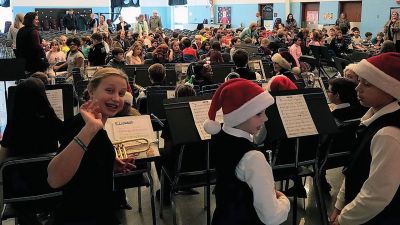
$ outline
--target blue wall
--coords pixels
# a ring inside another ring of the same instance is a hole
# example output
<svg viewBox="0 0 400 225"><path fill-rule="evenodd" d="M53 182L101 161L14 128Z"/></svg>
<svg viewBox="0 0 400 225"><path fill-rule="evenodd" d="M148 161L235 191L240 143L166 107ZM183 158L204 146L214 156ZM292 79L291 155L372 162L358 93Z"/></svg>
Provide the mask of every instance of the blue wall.
<svg viewBox="0 0 400 225"><path fill-rule="evenodd" d="M362 36L366 31L372 32L374 36L379 32L383 30L384 24L389 20L390 14L390 7L399 7L400 5L394 1L390 0L378 0L380 1L372 0L362 0L361 32Z"/></svg>
<svg viewBox="0 0 400 225"><path fill-rule="evenodd" d="M296 3L291 3L290 6L290 10L293 15L293 18L296 20L297 24L297 25L300 29L301 25L302 12L301 3L299 2L294 2Z"/></svg>
<svg viewBox="0 0 400 225"><path fill-rule="evenodd" d="M246 27L252 22L256 22L256 17L255 15L258 10L258 4L234 4L230 5L215 5L215 20L219 19L217 17L218 7L232 7L232 28L236 28L241 26L241 24L245 27ZM278 18L282 18L282 20L286 20L285 9L285 4L283 3L274 3L273 7L274 13L275 14L276 12L277 16L273 18L275 19L274 20L278 17Z"/></svg>
<svg viewBox="0 0 400 225"><path fill-rule="evenodd" d="M210 21L210 8L211 7L203 5L205 6L198 5L192 6L188 5L188 23L202 23L204 19L208 19L206 20Z"/></svg>
<svg viewBox="0 0 400 225"><path fill-rule="evenodd" d="M333 1L329 2L320 2L319 22L319 24L335 24L336 21L338 17L339 7L339 2L337 1ZM327 13L332 13L333 15L331 20L328 20L324 19L324 14Z"/></svg>
<svg viewBox="0 0 400 225"><path fill-rule="evenodd" d="M149 14L147 15L151 16L155 10L158 12L158 14L161 18L162 23L164 28L170 28L171 26L171 7L169 6L148 7L143 6L145 7L141 7L141 13L144 14Z"/></svg>

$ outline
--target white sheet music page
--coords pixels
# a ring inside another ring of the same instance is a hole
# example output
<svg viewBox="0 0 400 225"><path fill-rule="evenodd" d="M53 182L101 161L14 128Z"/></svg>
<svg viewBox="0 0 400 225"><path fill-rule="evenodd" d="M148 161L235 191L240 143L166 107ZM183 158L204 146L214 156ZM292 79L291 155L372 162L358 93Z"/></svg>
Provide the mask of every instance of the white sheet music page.
<svg viewBox="0 0 400 225"><path fill-rule="evenodd" d="M49 101L55 112L55 113L60 120L64 121L63 102L63 100L62 89L56 89L54 90L46 90L46 94Z"/></svg>
<svg viewBox="0 0 400 225"><path fill-rule="evenodd" d="M204 100L202 101L197 101L189 102L190 107L197 130L202 141L203 140L209 140L212 136L206 132L203 127L203 123L208 119L208 112L211 104L211 100ZM224 122L223 121L223 115L221 110L220 109L217 113L216 117L216 121L220 123Z"/></svg>
<svg viewBox="0 0 400 225"><path fill-rule="evenodd" d="M144 138L151 142L155 141L156 138L154 134L151 122L149 115L144 115L140 116L131 116L111 118L108 119L105 125L105 129L111 141L119 141L131 139Z"/></svg>
<svg viewBox="0 0 400 225"><path fill-rule="evenodd" d="M175 90L167 90L167 99L175 98Z"/></svg>
<svg viewBox="0 0 400 225"><path fill-rule="evenodd" d="M276 96L276 102L280 116L282 120L284 128L288 137L289 138L306 136L318 134L317 130L306 103L305 99L303 95L292 95L288 96Z"/></svg>

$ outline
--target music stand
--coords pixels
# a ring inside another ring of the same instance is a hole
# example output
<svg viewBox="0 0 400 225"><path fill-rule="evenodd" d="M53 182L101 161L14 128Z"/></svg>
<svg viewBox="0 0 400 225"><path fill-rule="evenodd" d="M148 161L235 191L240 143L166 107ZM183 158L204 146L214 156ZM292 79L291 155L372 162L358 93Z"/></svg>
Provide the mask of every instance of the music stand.
<svg viewBox="0 0 400 225"><path fill-rule="evenodd" d="M152 85L152 83L149 77L148 68L136 68L135 73L134 79L135 83L136 84L143 87L147 87Z"/></svg>
<svg viewBox="0 0 400 225"><path fill-rule="evenodd" d="M328 78L330 78L329 76L323 67L322 61L323 62L324 60L327 64L332 63L333 63L332 58L329 54L328 47L326 46L320 46L310 45L310 49L312 52L312 54L315 58L317 60L318 74L321 78L321 73Z"/></svg>
<svg viewBox="0 0 400 225"><path fill-rule="evenodd" d="M72 84L57 84L53 85L46 85L46 90L53 90L62 89L63 109L64 118L59 118L65 121L66 120L73 117L74 115L74 110L73 105L74 99L73 88ZM15 93L17 86L12 86L8 88L9 97L6 105L7 107L7 111L8 117L9 119L13 112L14 106Z"/></svg>
<svg viewBox="0 0 400 225"><path fill-rule="evenodd" d="M11 59L0 59L0 68L2 68L2 74L0 77L0 81L3 81L4 85L4 90L5 94L6 102L8 101L8 96L7 92L6 81L16 81L22 79L27 78L27 75L25 73L25 66L26 60L22 58L15 58Z"/></svg>
<svg viewBox="0 0 400 225"><path fill-rule="evenodd" d="M261 75L261 79L265 80L266 78L264 70L264 68L263 64L261 60L250 60L248 63L249 68L251 71L259 73Z"/></svg>
<svg viewBox="0 0 400 225"><path fill-rule="evenodd" d="M164 107L172 139L173 145L181 145L181 151L184 151L185 145L190 144L202 142L195 125L192 113L190 108L189 101L195 101L208 100L213 97L210 95L203 95L204 96L181 97L183 98L168 99L164 100ZM210 198L210 190L209 186L210 178L210 172L211 172L209 163L207 163L207 177L208 185L206 191L206 198L209 200ZM210 224L211 216L210 202L208 201L207 206L207 224Z"/></svg>
<svg viewBox="0 0 400 225"><path fill-rule="evenodd" d="M225 81L226 76L233 71L234 65L232 64L213 64L215 65L211 65L213 74L212 79L213 83L224 83Z"/></svg>
<svg viewBox="0 0 400 225"><path fill-rule="evenodd" d="M318 132L318 135L325 134L332 134L338 132L338 129L332 114L329 109L325 96L321 89L308 88L306 89L287 91L277 92L270 93L275 97L280 96L303 95L312 119ZM269 119L265 126L267 130L267 140L270 142L286 139L288 138L280 115L278 110L277 103L267 108L266 112ZM320 210L322 224L327 224L328 222L325 203L323 199L323 195L320 190L319 167L317 162L315 166L314 185L316 189L317 197L317 205ZM299 138L302 136L296 136L295 157L295 168L298 169L299 155ZM297 210L293 210L293 224L296 224L297 216ZM297 197L295 193L294 198L295 207L297 204Z"/></svg>
<svg viewBox="0 0 400 225"><path fill-rule="evenodd" d="M249 59L261 59L264 54L259 52L259 50L258 46L247 44L241 44L236 47L237 49L241 49L245 50L248 54L249 55Z"/></svg>

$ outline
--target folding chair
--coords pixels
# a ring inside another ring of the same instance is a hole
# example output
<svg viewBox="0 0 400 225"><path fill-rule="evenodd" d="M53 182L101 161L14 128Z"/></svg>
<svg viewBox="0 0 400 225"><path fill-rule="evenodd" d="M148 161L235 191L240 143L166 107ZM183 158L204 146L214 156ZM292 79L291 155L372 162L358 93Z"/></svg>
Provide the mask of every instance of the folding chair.
<svg viewBox="0 0 400 225"><path fill-rule="evenodd" d="M6 159L1 165L0 169L2 193L2 202L3 210L1 214L0 225L4 219L5 220L9 218L16 218L15 223L17 225L18 221L17 214L14 207L16 206L23 207L34 213L48 213L52 211L61 198L62 192L51 188L47 182L47 167L54 154L42 154L29 157L11 157ZM18 183L15 183L16 179L18 179Z"/></svg>

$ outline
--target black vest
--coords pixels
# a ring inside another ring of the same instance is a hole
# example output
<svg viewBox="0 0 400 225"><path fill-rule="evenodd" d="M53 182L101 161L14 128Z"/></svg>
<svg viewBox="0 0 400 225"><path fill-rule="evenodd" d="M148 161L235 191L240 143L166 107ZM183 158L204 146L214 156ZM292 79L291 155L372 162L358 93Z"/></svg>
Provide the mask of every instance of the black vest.
<svg viewBox="0 0 400 225"><path fill-rule="evenodd" d="M252 142L244 138L237 138L222 131L216 135L213 135L211 141L211 149L214 156L217 179L215 192L216 200L216 208L213 216L212 225L260 225L264 224L260 221L253 205L253 194L247 183L241 181L236 177L235 170L237 165L244 155L249 151L256 149Z"/></svg>
<svg viewBox="0 0 400 225"><path fill-rule="evenodd" d="M345 188L345 200L346 204L350 203L357 195L360 191L362 186L369 176L370 165L372 160L372 157L370 151L370 147L373 136L383 127L392 126L400 128L400 110L382 116L373 122L367 127L360 128L357 132L357 149L354 153L348 167L343 171L346 177ZM372 225L380 224L384 220L399 217L400 209L400 189L398 189L394 197L387 207L384 210L365 224Z"/></svg>
<svg viewBox="0 0 400 225"><path fill-rule="evenodd" d="M239 77L245 79L250 80L256 80L256 76L255 72L254 72L247 68L236 68L235 72L236 72L241 76Z"/></svg>

